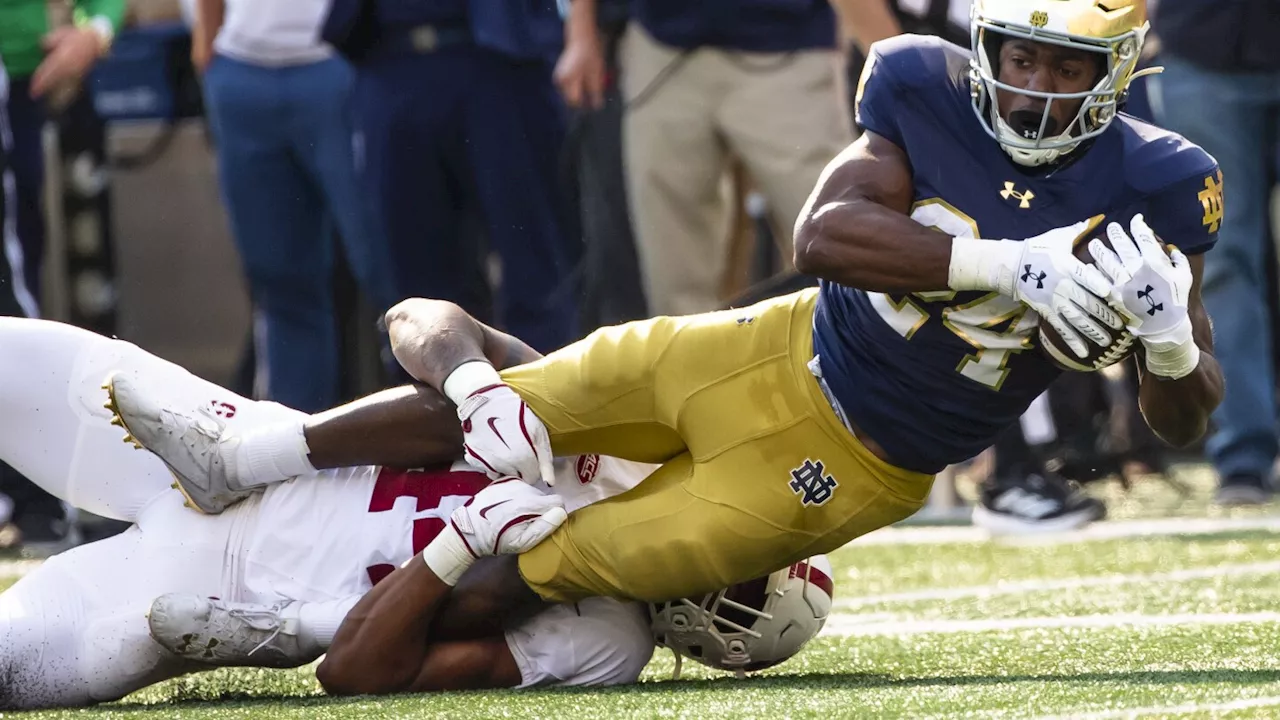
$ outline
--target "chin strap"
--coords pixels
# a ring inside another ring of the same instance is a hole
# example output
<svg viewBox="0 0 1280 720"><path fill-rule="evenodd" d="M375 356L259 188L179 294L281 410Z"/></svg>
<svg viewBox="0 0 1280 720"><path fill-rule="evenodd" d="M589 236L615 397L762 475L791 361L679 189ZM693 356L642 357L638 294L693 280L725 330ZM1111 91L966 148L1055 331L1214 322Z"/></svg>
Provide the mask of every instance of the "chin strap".
<svg viewBox="0 0 1280 720"><path fill-rule="evenodd" d="M675 667L673 673L672 680L679 680L682 667L682 655L673 649L672 650L673 654L675 657Z"/></svg>
<svg viewBox="0 0 1280 720"><path fill-rule="evenodd" d="M1161 74L1165 69L1161 66L1153 66L1137 71L1131 75L1128 84L1132 84L1133 81L1141 77L1157 74Z"/></svg>

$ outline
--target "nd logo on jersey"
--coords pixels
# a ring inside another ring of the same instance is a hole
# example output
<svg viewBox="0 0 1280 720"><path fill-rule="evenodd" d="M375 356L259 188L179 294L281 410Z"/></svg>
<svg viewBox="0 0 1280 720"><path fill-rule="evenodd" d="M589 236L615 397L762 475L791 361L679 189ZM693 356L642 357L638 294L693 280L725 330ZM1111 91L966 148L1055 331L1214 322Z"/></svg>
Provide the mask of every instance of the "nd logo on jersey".
<svg viewBox="0 0 1280 720"><path fill-rule="evenodd" d="M789 485L793 492L799 496L803 506L821 506L830 500L839 484L832 475L826 473L823 462L806 459L802 465L794 469L790 473L791 480Z"/></svg>
<svg viewBox="0 0 1280 720"><path fill-rule="evenodd" d="M1205 189L1198 194L1198 198L1202 205L1203 212L1202 224L1207 227L1209 232L1217 232L1223 217L1223 202L1222 173L1220 170L1213 176L1206 177L1204 181Z"/></svg>

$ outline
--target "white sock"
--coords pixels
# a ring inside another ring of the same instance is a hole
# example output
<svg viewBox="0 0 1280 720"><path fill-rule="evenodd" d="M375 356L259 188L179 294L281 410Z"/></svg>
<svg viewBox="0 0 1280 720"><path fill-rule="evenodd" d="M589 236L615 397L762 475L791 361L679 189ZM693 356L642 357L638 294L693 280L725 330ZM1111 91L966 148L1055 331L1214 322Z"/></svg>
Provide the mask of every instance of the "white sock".
<svg viewBox="0 0 1280 720"><path fill-rule="evenodd" d="M315 473L316 469L309 460L309 450L304 431L304 420L300 419L249 429L238 434L239 443L235 450L233 479L246 489L291 479L300 475Z"/></svg>
<svg viewBox="0 0 1280 720"><path fill-rule="evenodd" d="M308 652L326 652L332 643L338 629L347 615L360 599L361 595L355 595L350 597L326 602L308 603L300 603L298 607L299 627L298 635L300 646Z"/></svg>
<svg viewBox="0 0 1280 720"><path fill-rule="evenodd" d="M1020 425L1026 442L1030 445L1044 445L1052 442L1057 439L1057 435L1047 391L1036 398L1020 418Z"/></svg>

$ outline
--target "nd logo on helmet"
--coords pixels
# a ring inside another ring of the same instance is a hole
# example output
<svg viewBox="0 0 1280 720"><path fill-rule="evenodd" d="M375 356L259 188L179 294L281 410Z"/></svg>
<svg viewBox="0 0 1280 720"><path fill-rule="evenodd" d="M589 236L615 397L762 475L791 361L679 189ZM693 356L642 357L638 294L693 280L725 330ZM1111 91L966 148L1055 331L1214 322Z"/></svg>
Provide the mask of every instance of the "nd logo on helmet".
<svg viewBox="0 0 1280 720"><path fill-rule="evenodd" d="M1046 12L1037 10L1031 13L1029 21L1030 25L1037 28L1044 28L1048 23L1049 18Z"/></svg>

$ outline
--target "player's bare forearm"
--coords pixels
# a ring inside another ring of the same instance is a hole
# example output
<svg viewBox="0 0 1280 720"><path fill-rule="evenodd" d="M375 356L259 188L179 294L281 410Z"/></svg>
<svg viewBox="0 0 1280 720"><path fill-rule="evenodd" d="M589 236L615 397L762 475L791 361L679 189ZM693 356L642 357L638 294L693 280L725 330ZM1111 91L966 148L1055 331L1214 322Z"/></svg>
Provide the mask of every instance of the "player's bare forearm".
<svg viewBox="0 0 1280 720"><path fill-rule="evenodd" d="M384 694L406 691L416 680L428 649L428 634L437 610L452 590L419 557L415 557L404 567L398 569L377 585L359 601L346 617L335 636L324 661L317 669L317 677L327 693L337 695Z"/></svg>
<svg viewBox="0 0 1280 720"><path fill-rule="evenodd" d="M418 556L383 580L353 608L344 621L316 674L327 692L337 695L370 694L512 687L521 683L521 674L506 643L504 629L539 611L543 605L521 580L515 565L516 555L480 559L451 590Z"/></svg>
<svg viewBox="0 0 1280 720"><path fill-rule="evenodd" d="M889 141L868 132L842 152L825 170L798 221L795 238L795 265L801 272L847 286L878 292L899 293L948 290L952 237L915 222L908 215L913 197L912 171L902 150Z"/></svg>
<svg viewBox="0 0 1280 720"><path fill-rule="evenodd" d="M1137 357L1140 370L1139 406L1151 430L1165 442L1176 447L1184 447L1193 443L1203 436L1207 429L1210 415L1223 399L1224 381L1220 366L1212 355L1213 347L1211 328L1208 316L1198 299L1190 310L1195 340L1200 349L1199 363L1190 374L1176 380L1159 377L1145 370L1142 356Z"/></svg>
<svg viewBox="0 0 1280 720"><path fill-rule="evenodd" d="M453 404L435 390L420 383L385 390L308 418L304 426L310 462L318 469L373 465L408 468L448 465L462 453L462 435Z"/></svg>
<svg viewBox="0 0 1280 720"><path fill-rule="evenodd" d="M393 353L404 369L417 380L439 390L451 372L464 362L486 360L499 369L524 363L541 357L538 353L517 339L488 327L476 320L455 304L443 301L412 297L395 305L387 312L385 318Z"/></svg>

